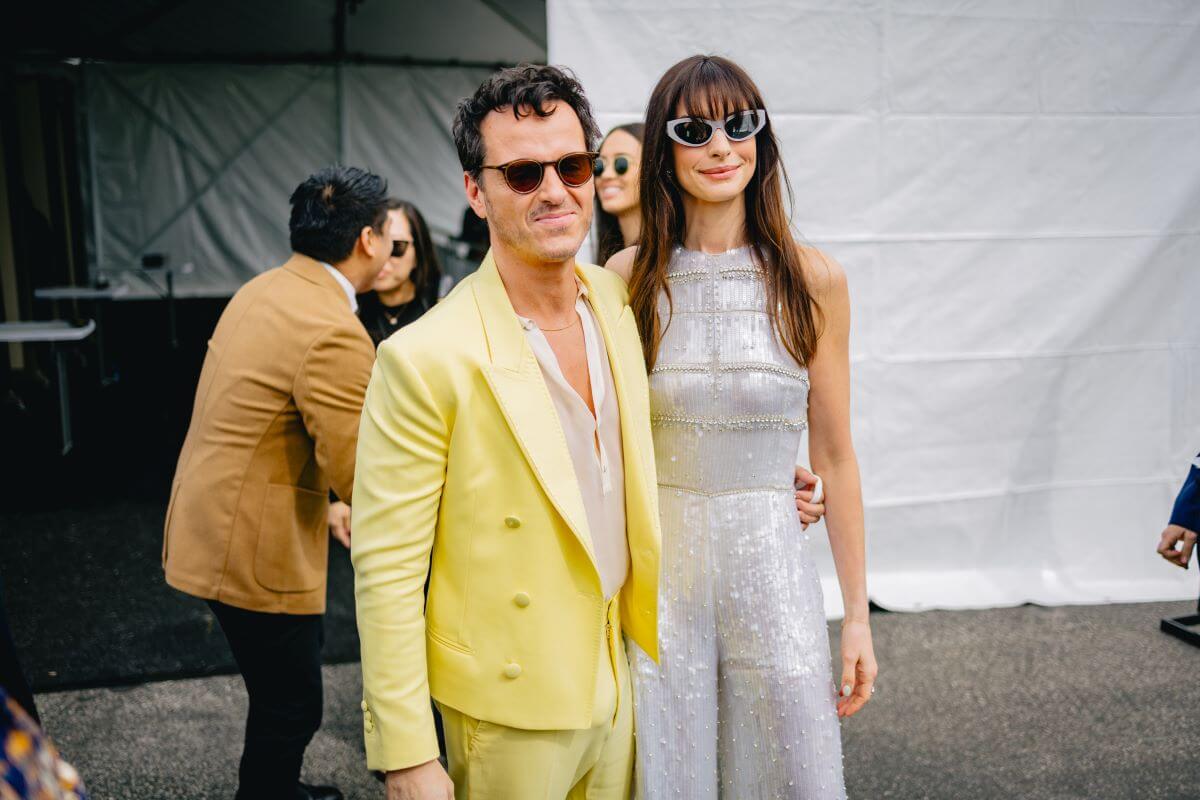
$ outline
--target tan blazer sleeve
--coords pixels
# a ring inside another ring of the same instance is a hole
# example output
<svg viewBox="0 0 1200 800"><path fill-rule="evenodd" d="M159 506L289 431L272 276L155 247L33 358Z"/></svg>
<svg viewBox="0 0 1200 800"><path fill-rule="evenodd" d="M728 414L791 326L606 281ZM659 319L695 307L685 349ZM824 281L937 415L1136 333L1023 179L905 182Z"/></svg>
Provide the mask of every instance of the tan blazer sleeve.
<svg viewBox="0 0 1200 800"><path fill-rule="evenodd" d="M319 336L310 347L298 372L293 387L294 399L307 429L314 442L317 462L329 480L334 493L345 502L351 503L354 477L356 444L365 392L371 373L373 358L369 342L359 331L346 327L335 327Z"/></svg>
<svg viewBox="0 0 1200 800"><path fill-rule="evenodd" d="M369 384L360 430L353 510L351 557L353 562L364 691L364 729L368 765L370 769L389 770L406 768L437 758L439 751L431 709L427 670L423 589L427 575L446 471L449 430L434 394L395 340L383 344Z"/></svg>

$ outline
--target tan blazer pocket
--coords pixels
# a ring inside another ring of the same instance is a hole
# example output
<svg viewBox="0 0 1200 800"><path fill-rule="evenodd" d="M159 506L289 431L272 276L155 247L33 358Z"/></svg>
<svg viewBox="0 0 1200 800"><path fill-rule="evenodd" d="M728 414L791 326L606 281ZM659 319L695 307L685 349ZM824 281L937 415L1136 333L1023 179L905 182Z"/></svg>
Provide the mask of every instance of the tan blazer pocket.
<svg viewBox="0 0 1200 800"><path fill-rule="evenodd" d="M267 484L254 561L255 578L263 588L279 592L305 592L319 588L325 579L328 551L327 518L328 496L324 493L287 485Z"/></svg>

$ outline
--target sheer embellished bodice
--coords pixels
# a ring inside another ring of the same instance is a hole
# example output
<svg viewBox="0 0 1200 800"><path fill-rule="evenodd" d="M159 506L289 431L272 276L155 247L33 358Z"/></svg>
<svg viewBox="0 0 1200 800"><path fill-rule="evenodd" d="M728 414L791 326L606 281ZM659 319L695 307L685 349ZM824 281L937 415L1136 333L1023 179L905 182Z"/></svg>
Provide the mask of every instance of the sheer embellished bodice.
<svg viewBox="0 0 1200 800"><path fill-rule="evenodd" d="M660 314L666 328L650 378L652 419L660 486L711 494L753 489L787 489L792 483L795 457L806 422L808 377L777 340L766 305L765 288L749 247L712 256L678 248L669 268L670 307L666 296L660 297Z"/></svg>

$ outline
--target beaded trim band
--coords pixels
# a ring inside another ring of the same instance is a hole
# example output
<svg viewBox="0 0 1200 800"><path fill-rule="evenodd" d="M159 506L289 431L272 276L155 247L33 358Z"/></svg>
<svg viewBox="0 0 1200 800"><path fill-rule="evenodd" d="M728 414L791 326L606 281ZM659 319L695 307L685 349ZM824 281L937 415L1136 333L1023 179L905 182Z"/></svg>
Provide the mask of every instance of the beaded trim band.
<svg viewBox="0 0 1200 800"><path fill-rule="evenodd" d="M671 283L684 283L701 281L714 275L713 271L702 269L689 269L667 274ZM733 267L718 270L715 274L723 278L760 278L762 274L757 268L749 267Z"/></svg>
<svg viewBox="0 0 1200 800"><path fill-rule="evenodd" d="M734 372L764 372L776 374L799 380L806 386L810 385L809 378L804 371L788 368L768 363L748 362L750 363L723 364L718 367L718 371L723 373ZM711 373L711 366L703 364L669 364L654 367L650 374L673 372L680 373Z"/></svg>
<svg viewBox="0 0 1200 800"><path fill-rule="evenodd" d="M652 423L667 425L681 425L694 426L704 429L726 430L731 429L773 429L795 431L807 429L807 419L798 420L776 415L752 415L721 418L716 419L693 417L675 414L651 415Z"/></svg>
<svg viewBox="0 0 1200 800"><path fill-rule="evenodd" d="M659 488L661 489L709 497L715 497L736 495L786 492L790 493L795 491L795 486L779 485L771 485L756 487L747 487L718 491L707 491L660 483Z"/></svg>

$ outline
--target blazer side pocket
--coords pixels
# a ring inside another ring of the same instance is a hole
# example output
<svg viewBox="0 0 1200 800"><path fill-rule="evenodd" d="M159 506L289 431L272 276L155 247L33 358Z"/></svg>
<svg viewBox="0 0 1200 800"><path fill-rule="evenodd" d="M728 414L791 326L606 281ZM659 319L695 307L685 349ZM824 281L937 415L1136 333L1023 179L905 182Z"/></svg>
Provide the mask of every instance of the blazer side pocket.
<svg viewBox="0 0 1200 800"><path fill-rule="evenodd" d="M306 592L319 588L324 581L327 568L328 536L326 531L328 499L327 494L289 485L267 484L254 559L254 572L256 581L266 589L278 592Z"/></svg>

